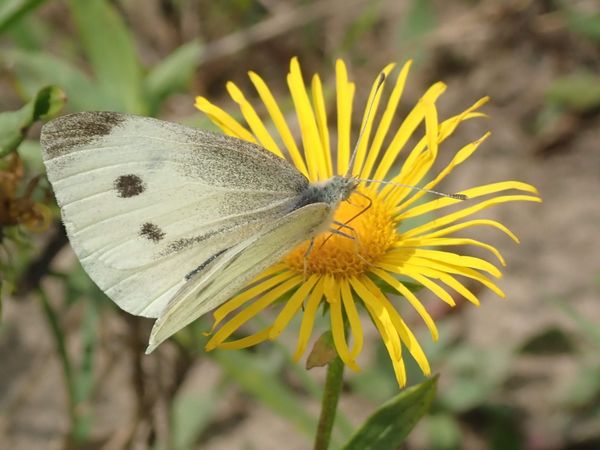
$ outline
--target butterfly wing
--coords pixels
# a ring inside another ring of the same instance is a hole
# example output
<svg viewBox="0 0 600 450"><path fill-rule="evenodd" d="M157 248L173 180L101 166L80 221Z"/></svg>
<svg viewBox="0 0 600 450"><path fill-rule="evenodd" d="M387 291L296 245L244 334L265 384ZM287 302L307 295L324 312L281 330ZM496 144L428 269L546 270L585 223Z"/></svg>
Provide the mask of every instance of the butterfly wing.
<svg viewBox="0 0 600 450"><path fill-rule="evenodd" d="M271 227L252 237L225 252L191 278L174 297L160 316L153 327L147 352L149 353L167 338L202 315L225 302L262 271L278 261L284 255L302 242L312 237L326 228L331 217L331 206L325 203L313 203L291 212L273 223Z"/></svg>
<svg viewBox="0 0 600 450"><path fill-rule="evenodd" d="M287 162L260 147L234 138L212 134L175 124L148 118L107 112L86 112L61 117L44 125L41 138L45 165L59 205L71 244L87 272L103 291L125 310L137 315L157 318L168 302L185 284L188 278L212 257L232 248L288 213L299 195L308 185L306 178Z"/></svg>

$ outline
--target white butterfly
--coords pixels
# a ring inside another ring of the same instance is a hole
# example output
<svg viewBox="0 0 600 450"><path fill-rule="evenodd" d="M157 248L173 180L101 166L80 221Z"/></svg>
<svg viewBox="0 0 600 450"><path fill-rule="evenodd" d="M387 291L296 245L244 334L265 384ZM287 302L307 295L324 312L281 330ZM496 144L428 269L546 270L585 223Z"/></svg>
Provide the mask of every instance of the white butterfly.
<svg viewBox="0 0 600 450"><path fill-rule="evenodd" d="M41 140L47 173L55 192L70 241L85 270L101 289L124 310L136 315L157 318L151 334L147 354L177 331L230 298L257 275L299 244L328 229L338 204L349 197L359 183L356 178L336 176L322 183L312 183L289 163L258 146L244 141L154 119L108 112L85 112L59 117L43 126Z"/></svg>

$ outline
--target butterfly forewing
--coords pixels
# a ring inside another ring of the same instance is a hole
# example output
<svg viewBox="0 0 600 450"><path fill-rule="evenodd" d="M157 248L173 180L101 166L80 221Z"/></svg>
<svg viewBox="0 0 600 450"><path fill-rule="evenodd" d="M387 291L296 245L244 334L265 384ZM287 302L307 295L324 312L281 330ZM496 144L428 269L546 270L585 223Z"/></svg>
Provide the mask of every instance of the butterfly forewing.
<svg viewBox="0 0 600 450"><path fill-rule="evenodd" d="M158 317L169 301L185 284L190 275L208 261L260 232L293 209L298 196L306 189L309 181L290 164L258 146L235 139L153 119L115 113L87 112L60 117L44 126L41 139L47 172L54 189L71 243L86 270L98 285L123 309L137 315Z"/></svg>

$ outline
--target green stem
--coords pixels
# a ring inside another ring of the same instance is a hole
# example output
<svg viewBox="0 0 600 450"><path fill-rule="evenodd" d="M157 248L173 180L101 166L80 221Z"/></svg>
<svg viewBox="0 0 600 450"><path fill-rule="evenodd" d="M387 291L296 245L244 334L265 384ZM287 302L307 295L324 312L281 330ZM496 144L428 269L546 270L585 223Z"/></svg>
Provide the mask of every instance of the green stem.
<svg viewBox="0 0 600 450"><path fill-rule="evenodd" d="M343 381L344 364L337 355L328 365L326 380L322 401L321 410L315 441L314 450L327 450L329 446L339 398Z"/></svg>

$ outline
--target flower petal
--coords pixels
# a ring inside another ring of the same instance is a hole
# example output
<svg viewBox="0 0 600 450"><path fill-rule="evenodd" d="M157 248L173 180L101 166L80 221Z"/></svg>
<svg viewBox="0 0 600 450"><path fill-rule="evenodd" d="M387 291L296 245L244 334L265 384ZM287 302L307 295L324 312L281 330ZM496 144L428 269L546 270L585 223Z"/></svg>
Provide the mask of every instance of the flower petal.
<svg viewBox="0 0 600 450"><path fill-rule="evenodd" d="M355 88L354 84L348 81L347 69L343 60L339 59L336 62L336 91L337 113L337 139L338 143L337 156L337 174L344 175L348 171L348 167L350 155L350 141L351 123L353 99Z"/></svg>
<svg viewBox="0 0 600 450"><path fill-rule="evenodd" d="M356 154L354 165L352 169L352 175L356 176L360 176L365 159L371 133L371 131L378 107L383 91L383 86L379 87L379 75L373 84L367 101L359 131L361 131L363 135L359 135L359 141L357 141ZM396 64L389 64L381 71L387 77Z"/></svg>
<svg viewBox="0 0 600 450"><path fill-rule="evenodd" d="M391 122L396 115L397 107L403 92L412 61L408 60L402 68L396 80L396 83L389 98L372 143L360 178L370 178L375 163L380 153L381 147L388 132Z"/></svg>
<svg viewBox="0 0 600 450"><path fill-rule="evenodd" d="M305 160L307 161L310 177L312 181L327 179L327 165L325 161L324 149L321 144L315 117L306 89L297 58L293 58L290 65L290 71L287 78L289 88L296 111L301 131Z"/></svg>
<svg viewBox="0 0 600 450"><path fill-rule="evenodd" d="M334 344L338 354L344 363L346 365L355 371L360 371L360 369L349 350L346 340L344 322L342 312L342 304L340 296L340 286L331 278L331 282L325 284L330 284L330 287L325 289L325 294L330 305L330 314L331 328Z"/></svg>
<svg viewBox="0 0 600 450"><path fill-rule="evenodd" d="M218 345L219 348L224 349L240 349L250 347L258 344L268 339L269 334L271 327L267 327L267 328L251 335L236 340L224 342Z"/></svg>
<svg viewBox="0 0 600 450"><path fill-rule="evenodd" d="M422 371L426 376L430 375L431 371L428 361L420 345L413 334L403 320L398 312L389 301L385 295L377 288L373 281L364 276L361 280L369 289L378 291L377 292L378 299L386 310L389 312L394 327L402 341L405 344L411 355L417 363Z"/></svg>
<svg viewBox="0 0 600 450"><path fill-rule="evenodd" d="M196 97L195 105L197 109L204 113L227 134L252 143L256 143L256 140L250 131L245 128L236 120L230 115L222 109L213 104L204 97Z"/></svg>
<svg viewBox="0 0 600 450"><path fill-rule="evenodd" d="M226 87L232 99L238 104L243 115L247 123L250 127L254 135L258 140L259 144L276 155L283 158L283 154L277 145L254 109L237 86L231 82L227 82Z"/></svg>
<svg viewBox="0 0 600 450"><path fill-rule="evenodd" d="M460 149L452 160L434 179L426 184L422 188L423 190L418 191L398 207L397 211L402 211L407 209L412 204L428 193L427 190L432 190L456 167L463 162L475 152L478 148L490 135L489 131L479 139ZM422 173L414 177L420 181L426 173ZM407 180L407 184L412 184L416 182L411 177L411 180ZM395 197L393 201L397 203L403 198ZM416 169L416 173L421 170ZM426 168L427 172L430 167Z"/></svg>
<svg viewBox="0 0 600 450"><path fill-rule="evenodd" d="M223 326L217 330L208 342L205 347L207 351L214 349L218 346L234 332L249 320L267 307L272 303L277 300L284 294L295 287L302 282L302 275L297 275L271 290L252 304L241 311L227 322Z"/></svg>
<svg viewBox="0 0 600 450"><path fill-rule="evenodd" d="M307 347L310 336L311 336L317 310L320 304L324 294L324 278L320 276L306 303L305 309L303 314L301 326L298 339L297 347L294 355L293 360L297 361L302 355Z"/></svg>
<svg viewBox="0 0 600 450"><path fill-rule="evenodd" d="M398 280L389 274L387 271L376 268L373 268L372 272L393 288L397 290L399 294L403 296L411 305L423 320L430 332L433 340L437 341L440 336L434 321L426 309L413 292L412 292Z"/></svg>
<svg viewBox="0 0 600 450"><path fill-rule="evenodd" d="M249 301L258 296L294 277L296 274L290 271L286 271L275 276L270 277L258 284L238 294L226 302L213 312L213 317L215 321L213 325L213 329L228 315Z"/></svg>
<svg viewBox="0 0 600 450"><path fill-rule="evenodd" d="M349 282L353 289L370 311L373 317L381 327L380 332L383 338L389 345L392 350L390 354L394 360L400 360L402 357L401 345L399 337L390 319L390 312L381 304L379 295L380 291L377 287L370 289L360 280L355 277L350 277Z"/></svg>
<svg viewBox="0 0 600 450"><path fill-rule="evenodd" d="M419 248L412 248L404 250L410 253L410 259L417 257L424 258L429 260L441 262L459 266L468 267L486 272L498 278L502 275L498 268L492 264L480 258L444 251ZM396 256L401 260L406 259L403 253L402 248L388 253L385 258L387 260Z"/></svg>
<svg viewBox="0 0 600 450"><path fill-rule="evenodd" d="M458 220L476 213L491 206L503 203L516 201L541 202L539 197L524 195L510 195L506 196L495 197L459 211L437 218L426 223L406 231L401 234L402 238L412 237L423 233L427 231L436 229L447 225ZM404 214L410 213L411 209L405 213L400 214L404 217Z"/></svg>
<svg viewBox="0 0 600 450"><path fill-rule="evenodd" d="M433 269L440 270L438 271L464 276L478 281L498 295L500 297L504 299L505 295L499 287L488 278L476 270L462 266L458 266L417 257L412 257L410 261L402 264L394 264L394 262L384 263L380 263L379 265L386 270L402 275L404 275L406 266L412 266L416 267L421 271L425 273L426 270Z"/></svg>
<svg viewBox="0 0 600 450"><path fill-rule="evenodd" d="M411 239L400 241L395 245L398 247L435 247L471 245L486 249L496 256L500 263L504 266L506 265L505 261L501 253L493 246L477 240L464 238L430 238L428 239L420 238Z"/></svg>
<svg viewBox="0 0 600 450"><path fill-rule="evenodd" d="M445 84L438 82L429 88L416 105L401 124L391 143L384 154L383 158L376 171L374 178L378 180L382 180L386 178L388 172L399 154L425 116L426 110L431 107L446 88Z"/></svg>
<svg viewBox="0 0 600 450"><path fill-rule="evenodd" d="M381 306L377 297L373 294L369 293L369 290L356 281L351 279L350 282L354 288L357 282L366 292L364 298L360 293L356 292L361 298L372 319L382 338L390 357L398 384L403 388L406 384L406 372L404 363L402 357L401 346L401 342L397 332L386 309Z"/></svg>
<svg viewBox="0 0 600 450"><path fill-rule="evenodd" d="M421 235L420 238L424 239L435 238L448 235L461 230L475 226L490 226L503 232L512 239L516 243L520 242L517 236L508 228L499 222L488 219L480 219L476 220L472 220L450 226L437 231Z"/></svg>
<svg viewBox="0 0 600 450"><path fill-rule="evenodd" d="M311 85L312 100L315 111L318 131L325 157L327 178L333 176L333 172L329 136L329 131L327 123L327 114L322 85L320 78L316 73L313 77Z"/></svg>
<svg viewBox="0 0 600 450"><path fill-rule="evenodd" d="M275 320L268 336L269 340L273 340L279 336L295 315L302 305L304 301L318 280L318 275L313 274L303 283L287 302Z"/></svg>
<svg viewBox="0 0 600 450"><path fill-rule="evenodd" d="M279 107L269 88L259 75L253 72L249 72L249 76L272 119L274 124L278 131L284 144L285 145L296 168L306 176L308 176L308 170L305 162L296 144L295 140Z"/></svg>
<svg viewBox="0 0 600 450"><path fill-rule="evenodd" d="M363 333L359 315L354 301L348 281L344 278L340 279L341 289L341 295L343 303L350 326L354 342L353 348L351 350L351 357L354 359L359 355L362 349L364 341Z"/></svg>
<svg viewBox="0 0 600 450"><path fill-rule="evenodd" d="M464 190L461 193L465 195L471 200L482 196L496 193L508 190L518 190L537 194L537 190L532 186L526 183L515 181L504 181L480 186ZM403 220L407 218L414 217L434 211L438 209L465 201L453 198L443 197L428 202L412 208L405 212L397 215L398 219ZM539 200L540 197L534 197Z"/></svg>

